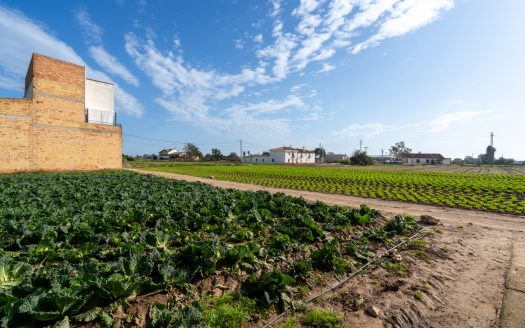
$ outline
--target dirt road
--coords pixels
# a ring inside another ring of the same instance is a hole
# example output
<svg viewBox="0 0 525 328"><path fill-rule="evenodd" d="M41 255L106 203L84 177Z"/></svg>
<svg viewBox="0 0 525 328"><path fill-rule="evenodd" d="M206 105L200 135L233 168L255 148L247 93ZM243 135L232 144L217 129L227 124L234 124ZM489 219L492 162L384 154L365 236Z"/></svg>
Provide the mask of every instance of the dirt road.
<svg viewBox="0 0 525 328"><path fill-rule="evenodd" d="M364 204L380 211L386 216L392 216L398 214L409 214L415 216L430 215L442 221L445 225L435 240L452 253L447 260L438 261L439 265L423 267L413 276L423 284L431 284L433 288L425 302L407 303L406 297L397 301L393 295L381 295L383 310L382 320L377 320L366 317L352 316L348 320L353 326L374 327L390 326L401 327L494 327L525 328L525 217L425 205L362 198L339 195L266 187L169 173L145 171L132 169L136 172L187 181L198 181L218 187L252 191L263 190L274 193L279 192L313 201L322 201L329 204L355 207Z"/></svg>

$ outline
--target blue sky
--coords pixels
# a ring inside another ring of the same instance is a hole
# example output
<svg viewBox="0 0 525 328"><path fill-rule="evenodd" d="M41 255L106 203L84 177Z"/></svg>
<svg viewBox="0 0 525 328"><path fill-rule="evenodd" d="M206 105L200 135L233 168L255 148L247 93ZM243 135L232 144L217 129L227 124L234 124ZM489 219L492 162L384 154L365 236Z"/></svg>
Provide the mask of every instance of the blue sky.
<svg viewBox="0 0 525 328"><path fill-rule="evenodd" d="M123 152L130 154L154 153L165 147L181 147L186 142L194 142L206 153L214 146L226 153L239 150L238 138L244 139L244 149L253 153L281 145L315 148L321 142L328 151L352 153L362 139L370 154L377 154L402 139L415 151L440 152L449 158L483 153L492 130L495 134L496 155L525 160L525 41L525 0L442 0L208 1L120 1L0 1L0 96L5 97L22 97L23 80L32 51L87 66L87 77L115 82L118 119L123 126Z"/></svg>

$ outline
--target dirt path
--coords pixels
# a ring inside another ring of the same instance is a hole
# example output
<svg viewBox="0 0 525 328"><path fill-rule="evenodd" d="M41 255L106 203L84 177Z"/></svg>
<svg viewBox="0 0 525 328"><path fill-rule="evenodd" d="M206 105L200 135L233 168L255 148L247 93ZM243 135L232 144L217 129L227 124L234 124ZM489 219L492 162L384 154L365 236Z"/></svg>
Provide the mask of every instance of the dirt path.
<svg viewBox="0 0 525 328"><path fill-rule="evenodd" d="M311 201L322 201L328 204L357 207L362 204L366 204L370 207L380 211L385 215L400 214L409 214L415 216L426 214L431 215L446 223L459 225L463 224L474 223L477 225L494 229L507 230L525 233L525 216L515 216L479 211L458 209L418 204L362 198L343 195L304 191L269 187L218 180L209 179L179 174L130 169L132 171L169 178L188 181L196 181L206 183L216 187L225 188L229 188L252 191L263 190L274 193L278 192L282 192L292 196L301 197Z"/></svg>
<svg viewBox="0 0 525 328"><path fill-rule="evenodd" d="M450 258L438 261L433 265L422 266L413 276L413 280L421 285L432 285L423 301L410 301L398 294L382 294L377 299L383 309L382 320L374 319L361 314L344 317L351 326L374 327L390 326L401 327L525 327L525 217L424 205L312 192L275 188L168 173L138 170L132 169L136 172L187 181L198 181L218 187L252 191L265 190L273 193L279 192L313 201L322 201L330 204L355 207L364 204L380 211L386 216L392 216L396 214L407 214L418 216L425 214L433 216L442 221L445 225L436 237L436 242L445 246L450 253Z"/></svg>

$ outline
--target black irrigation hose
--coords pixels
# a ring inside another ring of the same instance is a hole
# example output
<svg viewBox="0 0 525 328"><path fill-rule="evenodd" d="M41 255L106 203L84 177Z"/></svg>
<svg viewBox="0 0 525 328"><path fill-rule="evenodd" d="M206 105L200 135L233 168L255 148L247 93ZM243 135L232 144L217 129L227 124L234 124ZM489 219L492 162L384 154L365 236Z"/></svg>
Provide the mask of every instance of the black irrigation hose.
<svg viewBox="0 0 525 328"><path fill-rule="evenodd" d="M305 301L306 304L310 303L325 294L338 288L378 260L382 258L396 249L403 245L407 242L423 234L423 231L419 231L410 237L401 242L389 249L384 252L380 255L369 261L351 274L347 277L328 288L311 297ZM281 319L285 317L290 314L290 310L287 310L282 313L263 326L263 328L268 328Z"/></svg>

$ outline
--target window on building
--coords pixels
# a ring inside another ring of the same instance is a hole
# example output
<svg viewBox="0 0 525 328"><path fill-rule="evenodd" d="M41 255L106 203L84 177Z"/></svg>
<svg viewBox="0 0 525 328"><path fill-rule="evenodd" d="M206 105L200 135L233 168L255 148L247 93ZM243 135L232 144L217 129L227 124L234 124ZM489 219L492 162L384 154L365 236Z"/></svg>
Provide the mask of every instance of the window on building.
<svg viewBox="0 0 525 328"><path fill-rule="evenodd" d="M258 159L256 157L256 162L258 162Z"/></svg>
<svg viewBox="0 0 525 328"><path fill-rule="evenodd" d="M275 159L272 158L272 163L275 162Z"/></svg>
<svg viewBox="0 0 525 328"><path fill-rule="evenodd" d="M420 159L416 159L416 163L420 164L418 163L420 163Z"/></svg>
<svg viewBox="0 0 525 328"><path fill-rule="evenodd" d="M262 162L265 162L265 159L263 157Z"/></svg>
<svg viewBox="0 0 525 328"><path fill-rule="evenodd" d="M431 162L430 161L429 159L426 159L426 162L427 164Z"/></svg>

